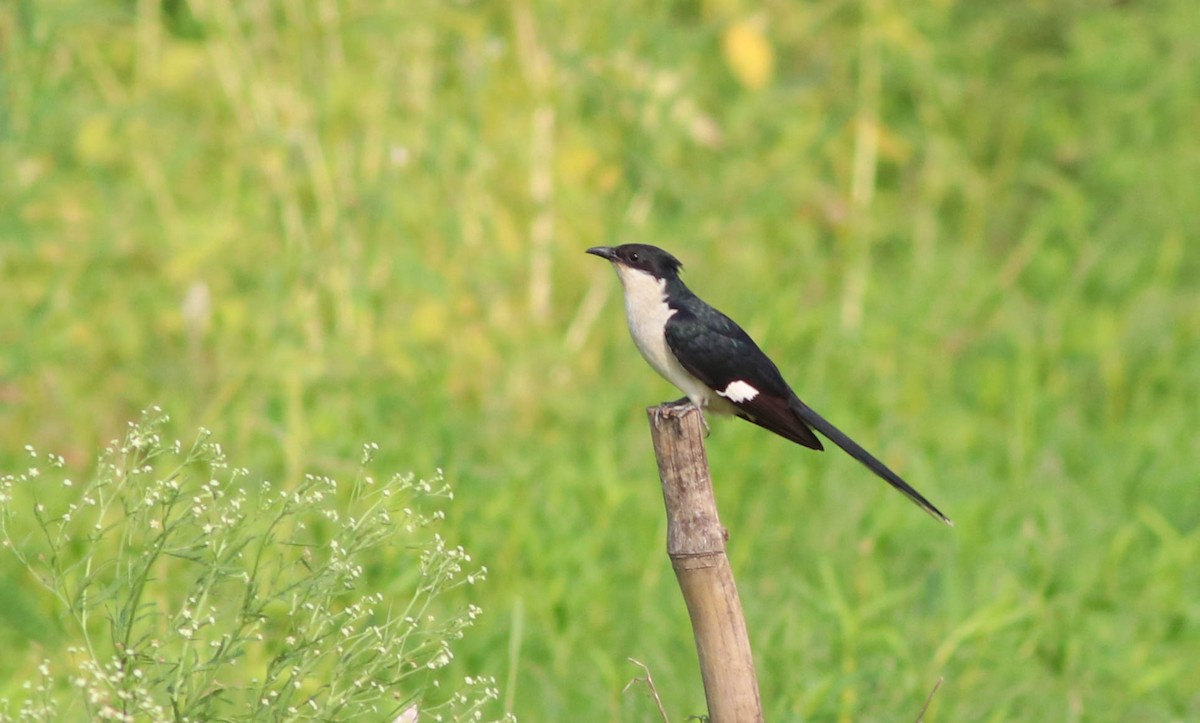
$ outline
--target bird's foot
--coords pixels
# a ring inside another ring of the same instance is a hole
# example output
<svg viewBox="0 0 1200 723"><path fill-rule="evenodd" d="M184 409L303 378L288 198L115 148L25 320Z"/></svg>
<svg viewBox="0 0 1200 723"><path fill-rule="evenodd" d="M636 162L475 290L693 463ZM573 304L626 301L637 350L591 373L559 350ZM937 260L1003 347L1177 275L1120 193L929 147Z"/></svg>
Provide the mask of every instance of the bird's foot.
<svg viewBox="0 0 1200 723"><path fill-rule="evenodd" d="M700 417L704 430L706 439L711 435L711 429L707 421L707 417L703 406L694 404L687 396L676 400L662 403L663 412L668 416L677 414L681 415L686 412L689 407L695 407L700 413Z"/></svg>

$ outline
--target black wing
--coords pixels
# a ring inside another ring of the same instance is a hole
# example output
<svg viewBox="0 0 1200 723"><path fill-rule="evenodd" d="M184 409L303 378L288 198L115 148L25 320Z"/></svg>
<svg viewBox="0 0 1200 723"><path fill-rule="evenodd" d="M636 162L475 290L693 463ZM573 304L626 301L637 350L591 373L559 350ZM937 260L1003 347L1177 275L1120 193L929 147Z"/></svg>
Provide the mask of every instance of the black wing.
<svg viewBox="0 0 1200 723"><path fill-rule="evenodd" d="M759 348L746 332L724 314L693 297L669 318L665 329L666 343L686 370L714 390L725 391L731 383L741 381L758 392L748 399L727 398L739 411L738 416L794 442L816 450L824 449L821 442L795 412L791 402L795 397L775 365Z"/></svg>
<svg viewBox="0 0 1200 723"><path fill-rule="evenodd" d="M751 399L740 401L729 399L739 410L739 416L796 443L819 450L824 448L810 427L814 428L934 517L952 525L950 519L898 475L840 430L802 402L790 388L775 365L739 325L693 295L682 300L666 324L665 333L668 346L686 370L714 390L726 390L731 382L743 381L759 392Z"/></svg>

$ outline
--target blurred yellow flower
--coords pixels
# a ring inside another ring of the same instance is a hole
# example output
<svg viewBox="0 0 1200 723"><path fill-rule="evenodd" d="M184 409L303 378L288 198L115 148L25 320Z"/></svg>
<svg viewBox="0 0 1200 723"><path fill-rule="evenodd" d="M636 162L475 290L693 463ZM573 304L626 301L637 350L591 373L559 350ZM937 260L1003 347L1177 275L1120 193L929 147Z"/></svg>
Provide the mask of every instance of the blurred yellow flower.
<svg viewBox="0 0 1200 723"><path fill-rule="evenodd" d="M774 49L763 30L761 22L754 20L745 20L733 24L726 29L722 38L722 49L726 62L735 78L746 88L755 90L764 87L772 78L774 66Z"/></svg>

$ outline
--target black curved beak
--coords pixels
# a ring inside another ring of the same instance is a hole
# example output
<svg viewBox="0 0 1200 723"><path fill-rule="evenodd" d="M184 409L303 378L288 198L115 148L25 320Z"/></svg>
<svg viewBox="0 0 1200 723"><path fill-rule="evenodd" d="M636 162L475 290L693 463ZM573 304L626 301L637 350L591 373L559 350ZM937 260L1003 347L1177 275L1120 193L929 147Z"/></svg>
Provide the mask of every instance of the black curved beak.
<svg viewBox="0 0 1200 723"><path fill-rule="evenodd" d="M598 256L607 260L612 261L616 258L615 249L612 247L598 246L587 249L586 253Z"/></svg>

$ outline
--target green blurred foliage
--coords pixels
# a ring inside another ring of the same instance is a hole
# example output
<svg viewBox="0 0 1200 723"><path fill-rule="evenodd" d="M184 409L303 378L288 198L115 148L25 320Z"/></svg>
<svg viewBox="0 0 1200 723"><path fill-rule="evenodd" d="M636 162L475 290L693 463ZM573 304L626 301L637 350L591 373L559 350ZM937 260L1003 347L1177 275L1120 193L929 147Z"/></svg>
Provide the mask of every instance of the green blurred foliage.
<svg viewBox="0 0 1200 723"><path fill-rule="evenodd" d="M287 485L308 470L349 471L363 441L379 441L396 468L444 469L460 494L451 533L491 569L480 628L463 643L462 670L497 675L512 710L527 720L650 720L652 703L622 688L645 661L675 717L704 710L689 629L664 553L661 505L642 408L672 395L631 349L611 273L582 249L630 240L662 244L686 262L692 287L742 323L778 361L803 398L885 458L959 523L944 531L845 457L808 453L739 423L716 423L709 451L771 720L912 720L938 676L946 677L926 720L1182 720L1200 717L1194 667L1200 645L1200 497L1192 493L1200 460L1199 144L1200 20L1190 2L824 2L537 3L220 0L16 0L0 10L0 334L0 468L19 467L23 443L59 452L84 475L94 453L146 404L159 403L187 428L205 424L231 443L231 454ZM56 637L27 580L5 588L0 680L21 681Z"/></svg>

